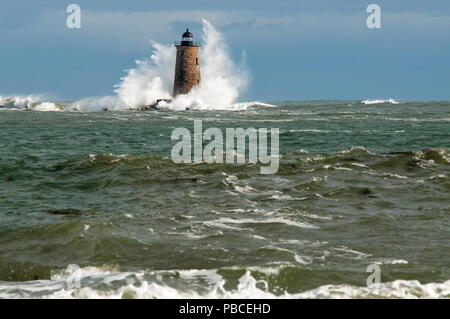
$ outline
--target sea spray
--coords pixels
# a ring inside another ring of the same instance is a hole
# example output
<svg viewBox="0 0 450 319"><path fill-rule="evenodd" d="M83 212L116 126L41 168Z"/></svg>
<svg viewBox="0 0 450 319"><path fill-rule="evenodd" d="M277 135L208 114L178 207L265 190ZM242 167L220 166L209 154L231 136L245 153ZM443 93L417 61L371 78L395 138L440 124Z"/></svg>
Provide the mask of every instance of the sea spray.
<svg viewBox="0 0 450 319"><path fill-rule="evenodd" d="M245 62L245 51L240 62L236 63L231 59L229 49L222 34L215 29L207 20L203 20L202 46L200 50L201 70L201 83L187 94L172 97L174 70L176 52L174 47L152 42L153 50L151 58L135 61L136 67L125 71L128 72L115 87L113 95L98 97L86 97L68 104L59 104L46 100L40 95L19 96L11 97L0 97L0 108L29 109L40 111L58 111L62 110L79 111L93 111L114 110L137 109L154 103L159 99L172 99L172 102L163 102L158 105L163 109L176 110L194 109L211 110L217 109L232 110L242 110L254 105L268 107L273 105L256 102L247 102L235 103L247 87L249 80L249 72Z"/></svg>
<svg viewBox="0 0 450 319"><path fill-rule="evenodd" d="M182 110L189 108L196 109L240 109L247 108L249 104L235 103L242 92L246 89L249 77L245 61L245 52L239 65L235 64L230 57L229 50L223 36L207 20L203 20L203 43L200 49L201 71L201 81L199 85L186 95L179 95L169 103L162 103L161 107L165 109ZM176 53L174 47L153 42L153 53L150 59L137 60L135 68L127 70L127 74L115 88L116 95L98 98L88 98L76 101L69 106L71 110L116 110L142 107L156 102L157 99L172 99L173 77Z"/></svg>
<svg viewBox="0 0 450 319"><path fill-rule="evenodd" d="M175 47L171 46L166 46L152 41L153 47L153 53L150 60L136 60L136 68L128 70L128 74L121 79L121 83L116 86L115 92L122 107L130 108L141 107L156 102L157 99L172 99L171 95L173 83L173 73L175 62Z"/></svg>
<svg viewBox="0 0 450 319"><path fill-rule="evenodd" d="M53 102L45 101L49 99L42 95L12 96L13 95L4 96L0 96L0 109L28 109L40 111L61 111L65 107L61 104L57 104Z"/></svg>
<svg viewBox="0 0 450 319"><path fill-rule="evenodd" d="M199 86L187 94L177 96L172 103L168 104L167 107L173 109L184 109L186 106L199 109L225 109L232 108L238 97L246 87L248 82L248 72L245 63L245 53L238 68L230 57L229 51L223 36L207 21L203 19L203 41L204 45L200 50L200 56L202 64L201 74L202 78Z"/></svg>

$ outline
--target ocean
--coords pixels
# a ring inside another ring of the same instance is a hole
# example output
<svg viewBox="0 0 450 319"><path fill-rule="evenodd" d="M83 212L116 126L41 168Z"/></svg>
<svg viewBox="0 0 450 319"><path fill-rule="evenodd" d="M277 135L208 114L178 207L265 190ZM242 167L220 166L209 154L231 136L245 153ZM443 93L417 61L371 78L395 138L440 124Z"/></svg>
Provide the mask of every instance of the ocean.
<svg viewBox="0 0 450 319"><path fill-rule="evenodd" d="M5 100L0 109L0 298L388 298L450 298L450 133L450 102L401 102L387 101L303 101L248 103L235 110L175 110L143 111L127 110L100 112L86 111L60 111L63 104L42 104L35 108L16 108ZM194 120L202 120L203 128L279 128L279 171L272 175L260 174L260 164L173 163L171 132L180 126L192 131ZM367 285L374 268L381 283Z"/></svg>

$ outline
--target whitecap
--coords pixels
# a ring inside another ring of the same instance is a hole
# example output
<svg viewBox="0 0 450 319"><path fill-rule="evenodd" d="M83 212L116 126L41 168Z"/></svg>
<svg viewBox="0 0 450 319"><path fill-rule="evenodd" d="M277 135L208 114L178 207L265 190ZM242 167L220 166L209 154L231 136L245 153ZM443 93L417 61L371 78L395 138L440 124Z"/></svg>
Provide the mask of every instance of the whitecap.
<svg viewBox="0 0 450 319"><path fill-rule="evenodd" d="M384 103L393 104L398 104L400 103L392 99L377 99L375 100L365 100L361 101L361 103L366 105L379 104L386 104Z"/></svg>

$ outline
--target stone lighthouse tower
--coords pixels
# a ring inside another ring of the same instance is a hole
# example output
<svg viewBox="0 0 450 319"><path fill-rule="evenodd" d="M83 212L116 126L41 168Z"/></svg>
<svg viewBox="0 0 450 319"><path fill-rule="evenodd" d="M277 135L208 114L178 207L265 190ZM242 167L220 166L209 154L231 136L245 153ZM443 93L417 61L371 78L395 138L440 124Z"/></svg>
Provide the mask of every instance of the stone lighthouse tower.
<svg viewBox="0 0 450 319"><path fill-rule="evenodd" d="M177 50L173 92L174 97L179 94L186 94L194 87L198 85L200 81L200 71L199 52L200 42L193 42L193 34L187 29L185 33L183 33L181 42L176 42L175 46Z"/></svg>

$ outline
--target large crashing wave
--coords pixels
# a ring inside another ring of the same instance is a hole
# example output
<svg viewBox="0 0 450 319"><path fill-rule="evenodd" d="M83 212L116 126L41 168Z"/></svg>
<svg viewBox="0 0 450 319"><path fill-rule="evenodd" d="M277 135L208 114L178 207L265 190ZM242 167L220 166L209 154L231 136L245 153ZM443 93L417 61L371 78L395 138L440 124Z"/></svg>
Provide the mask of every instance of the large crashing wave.
<svg viewBox="0 0 450 319"><path fill-rule="evenodd" d="M178 95L174 100L172 94L176 50L174 46L166 46L153 41L153 53L150 59L136 61L136 67L127 71L127 74L115 88L116 95L99 98L86 98L68 105L70 109L82 110L121 109L137 108L155 103L157 99L172 99L171 103L162 103L161 107L176 110L183 110L187 108L200 109L243 109L254 103L236 103L239 96L246 89L249 78L244 56L239 64L234 63L230 57L229 51L222 35L207 21L203 20L202 46L200 50L201 72L201 83L186 95Z"/></svg>
<svg viewBox="0 0 450 319"><path fill-rule="evenodd" d="M155 103L159 99L172 99L170 103L162 103L161 108L174 110L195 109L211 110L215 109L234 110L245 109L252 105L272 106L267 104L256 102L235 103L246 88L249 80L249 73L245 61L245 54L242 55L242 59L239 63L235 63L230 56L229 50L223 36L207 21L203 19L202 45L200 49L201 77L201 83L187 94L178 96L174 99L172 95L176 50L174 46L167 46L153 41L153 52L150 59L136 60L136 67L127 71L127 75L121 79L120 83L115 86L115 95L100 97L89 97L65 105L51 102L43 102L39 96L15 97L0 98L0 107L19 108L50 111L67 110L90 111L136 109Z"/></svg>
<svg viewBox="0 0 450 319"><path fill-rule="evenodd" d="M187 94L177 96L171 103L167 103L163 106L172 109L185 109L186 107L200 109L225 109L236 108L234 104L239 96L246 88L248 81L248 74L244 58L238 66L231 60L226 43L222 35L207 21L203 19L203 45L200 49L201 71L201 83ZM170 99L173 85L173 74L176 52L173 46L168 47L157 43L153 43L154 51L150 61L137 61L137 68L129 70L127 75L116 88L116 93L120 104L124 105L129 108L151 104L159 98Z"/></svg>

